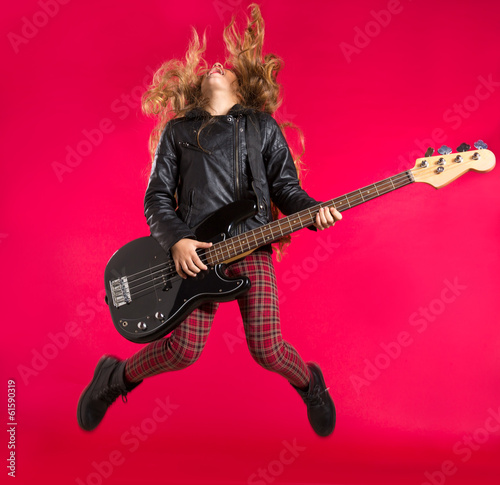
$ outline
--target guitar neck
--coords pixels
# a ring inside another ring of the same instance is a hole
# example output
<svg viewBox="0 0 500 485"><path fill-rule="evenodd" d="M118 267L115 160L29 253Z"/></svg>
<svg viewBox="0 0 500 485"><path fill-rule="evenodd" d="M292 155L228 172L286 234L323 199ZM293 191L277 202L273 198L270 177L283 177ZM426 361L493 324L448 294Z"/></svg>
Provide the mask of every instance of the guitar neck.
<svg viewBox="0 0 500 485"><path fill-rule="evenodd" d="M264 245L269 244L283 237L313 224L319 209L323 207L333 207L341 212L361 204L414 182L413 171L409 170L376 183L344 195L316 205L309 208L277 220L257 228L215 244L205 252L208 264L219 264L234 259L243 254L248 253Z"/></svg>

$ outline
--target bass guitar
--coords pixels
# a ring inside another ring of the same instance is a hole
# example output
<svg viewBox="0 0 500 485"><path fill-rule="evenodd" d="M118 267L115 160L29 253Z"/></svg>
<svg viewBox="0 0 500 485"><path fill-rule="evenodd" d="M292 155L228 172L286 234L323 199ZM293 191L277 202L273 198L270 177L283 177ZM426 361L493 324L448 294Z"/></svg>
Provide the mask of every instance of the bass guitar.
<svg viewBox="0 0 500 485"><path fill-rule="evenodd" d="M193 230L199 240L214 243L210 248L198 251L201 260L208 266L208 270L202 271L195 277L183 279L177 274L173 260L151 236L135 239L118 250L108 262L105 271L106 298L114 325L122 336L135 343L147 343L165 336L177 327L195 308L208 301L229 301L237 298L249 289L251 284L249 278L228 278L225 274L225 265L249 254L257 249L314 223L316 214L321 207L334 207L339 211L343 211L415 182L423 182L438 188L445 186L469 170L484 172L492 170L495 165L495 156L481 140L474 144L476 150L470 150L470 145L462 144L454 154L450 147L442 146L438 151L438 155L432 157L434 149L427 150L425 157L417 159L414 168L365 187L264 225L231 238L232 229L239 223L256 213L256 204L249 200L235 202L215 212Z"/></svg>

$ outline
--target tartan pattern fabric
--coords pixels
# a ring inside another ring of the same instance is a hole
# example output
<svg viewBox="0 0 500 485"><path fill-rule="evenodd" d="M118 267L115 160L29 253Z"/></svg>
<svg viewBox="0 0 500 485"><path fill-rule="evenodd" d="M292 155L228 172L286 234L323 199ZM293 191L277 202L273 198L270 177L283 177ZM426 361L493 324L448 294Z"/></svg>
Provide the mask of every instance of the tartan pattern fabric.
<svg viewBox="0 0 500 485"><path fill-rule="evenodd" d="M294 348L282 338L281 331L276 280L271 254L265 251L257 251L243 259L232 264L226 270L228 277L239 277L244 275L250 278L252 284L251 289L238 300L248 347L253 358L260 365L283 376L292 384L300 388L308 387L309 373L305 363ZM195 310L167 337L149 344L128 359L126 363L125 376L131 382L137 382L147 377L164 372L182 369L194 363L201 354L207 340L213 319L219 303L205 303Z"/></svg>

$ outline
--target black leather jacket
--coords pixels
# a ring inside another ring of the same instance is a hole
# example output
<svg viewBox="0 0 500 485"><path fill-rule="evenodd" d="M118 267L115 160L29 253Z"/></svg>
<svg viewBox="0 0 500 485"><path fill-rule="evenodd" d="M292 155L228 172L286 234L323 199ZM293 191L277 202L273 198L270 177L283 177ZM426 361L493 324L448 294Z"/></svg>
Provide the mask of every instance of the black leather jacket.
<svg viewBox="0 0 500 485"><path fill-rule="evenodd" d="M196 238L192 228L216 210L232 202L243 199L256 199L253 182L257 183L262 194L258 214L238 225L237 232L241 233L271 221L270 199L286 216L317 204L299 185L295 167L286 141L278 125L272 116L262 112L255 113L260 124L262 173L261 180L253 180L248 160L246 133L249 111L238 104L233 106L227 115L216 116L213 124L206 126L200 133L200 147L197 142L197 132L208 114L201 110L193 110L184 117L171 120L166 126L157 149L145 198L145 213L152 235L167 252L181 238Z"/></svg>

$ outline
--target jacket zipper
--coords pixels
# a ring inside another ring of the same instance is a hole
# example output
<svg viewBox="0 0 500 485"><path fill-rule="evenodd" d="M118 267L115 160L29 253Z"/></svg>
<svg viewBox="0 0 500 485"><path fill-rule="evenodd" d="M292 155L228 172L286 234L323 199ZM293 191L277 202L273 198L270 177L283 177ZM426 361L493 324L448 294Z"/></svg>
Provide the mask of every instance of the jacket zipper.
<svg viewBox="0 0 500 485"><path fill-rule="evenodd" d="M238 115L238 117L235 117L235 158L236 168L235 166L236 171L235 176L236 174L236 196L237 200L241 199L240 179L239 160L239 122L242 115ZM243 224L241 223L237 225L236 231L239 235L242 231Z"/></svg>
<svg viewBox="0 0 500 485"><path fill-rule="evenodd" d="M240 198L240 187L239 160L238 154L239 150L239 118L240 117L236 118L235 129L236 129L235 136L235 158L236 168L235 166L236 172L236 194L238 201Z"/></svg>

